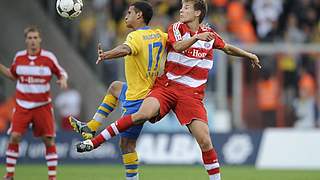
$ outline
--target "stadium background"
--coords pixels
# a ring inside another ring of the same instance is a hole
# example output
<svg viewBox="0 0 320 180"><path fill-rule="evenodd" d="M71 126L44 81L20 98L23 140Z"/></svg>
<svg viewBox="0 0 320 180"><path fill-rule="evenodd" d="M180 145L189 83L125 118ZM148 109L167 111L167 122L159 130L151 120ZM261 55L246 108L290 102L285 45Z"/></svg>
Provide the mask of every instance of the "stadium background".
<svg viewBox="0 0 320 180"><path fill-rule="evenodd" d="M219 154L224 179L262 179L266 178L281 179L320 179L320 157L320 136L319 125L320 93L319 89L320 75L318 71L320 64L320 0L212 0L208 1L209 11L205 22L210 24L227 41L257 53L261 59L263 67L261 71L251 69L249 64L244 60L227 57L218 51L215 55L215 64L209 79L207 97L205 101L208 112L213 140ZM121 0L84 0L84 9L80 17L70 20L59 17L55 11L55 1L43 0L20 1L16 0L1 0L0 5L0 50L1 64L10 65L15 52L24 48L23 28L31 23L37 25L42 29L43 47L56 53L60 63L70 75L70 85L81 95L80 118L87 121L93 114L102 97L107 86L114 80L124 80L123 64L121 60L95 65L97 43L101 42L105 50L124 41L127 31L122 20L129 1ZM138 151L143 165L141 179L202 179L206 179L204 171L200 166L187 166L200 163L199 150L194 141L176 121L174 115L170 114L161 122L152 126L147 124L138 143ZM116 139L90 154L80 155L75 152L73 145L80 137L65 130L61 125L61 115L56 111L56 120L59 127L57 137L60 165L59 170L61 179L85 179L86 174L82 175L85 169L96 169L95 179L121 179L123 175ZM18 161L17 179L37 179L35 174L30 174L28 169L41 169L40 163L44 163L42 144L28 134L23 142L21 157ZM0 128L2 133L0 137L0 157L3 165L7 138L5 134L10 120L10 110L15 84L0 76ZM151 25L166 30L167 25L177 20L180 5L178 0L151 0L156 11ZM56 98L61 92L53 83L53 94ZM113 120L119 116L119 109L109 119ZM184 154L181 148L187 148L188 152ZM149 164L159 164L162 166L154 166ZM190 169L187 174L183 169Z"/></svg>

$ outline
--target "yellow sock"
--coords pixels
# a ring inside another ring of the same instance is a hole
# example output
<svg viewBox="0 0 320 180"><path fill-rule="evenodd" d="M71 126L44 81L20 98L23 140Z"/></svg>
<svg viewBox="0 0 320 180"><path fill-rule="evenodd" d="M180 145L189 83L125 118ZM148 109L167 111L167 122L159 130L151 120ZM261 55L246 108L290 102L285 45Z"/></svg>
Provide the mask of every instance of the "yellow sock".
<svg viewBox="0 0 320 180"><path fill-rule="evenodd" d="M126 177L133 179L131 178L137 177L138 173L138 166L139 164L137 152L132 152L134 153L130 153L124 154L122 155L124 166L125 164L126 173Z"/></svg>
<svg viewBox="0 0 320 180"><path fill-rule="evenodd" d="M117 98L110 94L106 94L103 100L95 114L92 120L87 123L88 127L92 130L97 131L98 129L107 118L108 116L114 109L117 105L118 101Z"/></svg>
<svg viewBox="0 0 320 180"><path fill-rule="evenodd" d="M87 123L87 125L91 130L95 131L99 130L97 129L103 124L93 119L91 120Z"/></svg>

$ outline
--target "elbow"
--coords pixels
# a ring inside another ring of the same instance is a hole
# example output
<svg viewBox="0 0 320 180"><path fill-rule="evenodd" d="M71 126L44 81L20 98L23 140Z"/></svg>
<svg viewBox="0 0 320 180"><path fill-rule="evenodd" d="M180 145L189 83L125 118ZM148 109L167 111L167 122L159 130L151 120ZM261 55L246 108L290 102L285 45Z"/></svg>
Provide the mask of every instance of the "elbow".
<svg viewBox="0 0 320 180"><path fill-rule="evenodd" d="M123 56L130 55L131 53L130 49L126 48L124 48L121 50L121 54L120 52L121 56Z"/></svg>
<svg viewBox="0 0 320 180"><path fill-rule="evenodd" d="M173 46L173 48L176 52L180 52L184 51L184 49L178 46Z"/></svg>
<svg viewBox="0 0 320 180"><path fill-rule="evenodd" d="M177 49L176 52L180 52L179 53L185 50L183 49Z"/></svg>
<svg viewBox="0 0 320 180"><path fill-rule="evenodd" d="M225 53L225 54L230 55L231 51L227 48L225 48L221 50Z"/></svg>
<svg viewBox="0 0 320 180"><path fill-rule="evenodd" d="M224 48L222 49L225 53L229 55L232 54L232 46L228 45L230 44L225 44Z"/></svg>
<svg viewBox="0 0 320 180"><path fill-rule="evenodd" d="M6 74L5 72L6 77L9 79L13 81L17 80L17 78L9 71L8 70Z"/></svg>
<svg viewBox="0 0 320 180"><path fill-rule="evenodd" d="M131 53L131 51L126 49L124 53L125 53L125 56L128 55L132 54Z"/></svg>
<svg viewBox="0 0 320 180"><path fill-rule="evenodd" d="M233 49L229 46L225 46L223 49L224 52L228 55L233 55L234 53Z"/></svg>
<svg viewBox="0 0 320 180"><path fill-rule="evenodd" d="M233 52L229 50L228 50L224 52L228 55L233 55Z"/></svg>
<svg viewBox="0 0 320 180"><path fill-rule="evenodd" d="M176 50L174 47L175 52L181 53L183 50L178 48Z"/></svg>

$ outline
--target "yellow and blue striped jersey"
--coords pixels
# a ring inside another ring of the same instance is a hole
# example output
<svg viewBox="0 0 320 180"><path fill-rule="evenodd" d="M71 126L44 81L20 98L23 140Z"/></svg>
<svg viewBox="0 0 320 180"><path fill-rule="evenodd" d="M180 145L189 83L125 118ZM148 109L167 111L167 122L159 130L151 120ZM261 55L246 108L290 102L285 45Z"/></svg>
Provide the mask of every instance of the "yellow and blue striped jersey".
<svg viewBox="0 0 320 180"><path fill-rule="evenodd" d="M160 72L160 67L164 58L161 57L165 54L165 47L167 39L167 34L158 29L152 29L147 26L136 30L128 34L126 40L124 44L129 46L131 49L131 54L125 57L125 74L128 87L126 94L126 100L135 100L144 99L147 95L151 89L153 85L156 78Z"/></svg>

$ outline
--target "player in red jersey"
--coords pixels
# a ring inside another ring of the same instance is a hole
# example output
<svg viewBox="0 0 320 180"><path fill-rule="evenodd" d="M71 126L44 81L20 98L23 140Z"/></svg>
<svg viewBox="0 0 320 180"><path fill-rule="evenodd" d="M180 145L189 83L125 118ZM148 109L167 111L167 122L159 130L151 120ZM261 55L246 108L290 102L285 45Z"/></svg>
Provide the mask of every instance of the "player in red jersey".
<svg viewBox="0 0 320 180"><path fill-rule="evenodd" d="M191 133L195 138L201 148L203 161L205 167L211 180L220 180L220 173L217 155L213 147L210 136L206 111L203 104L204 93L209 71L213 65L213 53L214 49L219 49L230 55L248 58L251 62L253 67L257 66L261 68L258 57L251 53L245 51L229 44L225 43L221 37L209 27L199 26L204 18L207 10L204 0L183 0L180 12L180 21L169 26L168 33L168 39L169 43L167 59L164 74L158 78L152 90L141 106L138 112L131 115L125 116L109 126L93 139L84 141L77 144L77 148L78 152L90 151L112 137L120 133L134 125L144 123L148 118L151 122L155 122L165 116L170 110L174 111L178 119L182 125L186 125Z"/></svg>
<svg viewBox="0 0 320 180"><path fill-rule="evenodd" d="M6 153L6 168L7 172L3 179L12 180L14 176L16 162L19 154L19 142L31 123L33 130L34 137L41 137L46 147L46 153L45 158L47 162L48 170L48 180L56 180L56 167L58 162L58 158L54 139L55 135L55 124L54 120L50 94L50 81L54 73L58 78L58 82L61 88L67 88L67 74L63 68L59 64L54 54L41 48L41 38L39 29L31 26L25 29L24 34L25 36L26 50L18 51L15 56L12 64L10 68L5 67L4 65L0 64L0 71L4 76L17 81L16 88L16 104L10 128L8 132L10 136L8 147Z"/></svg>

